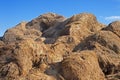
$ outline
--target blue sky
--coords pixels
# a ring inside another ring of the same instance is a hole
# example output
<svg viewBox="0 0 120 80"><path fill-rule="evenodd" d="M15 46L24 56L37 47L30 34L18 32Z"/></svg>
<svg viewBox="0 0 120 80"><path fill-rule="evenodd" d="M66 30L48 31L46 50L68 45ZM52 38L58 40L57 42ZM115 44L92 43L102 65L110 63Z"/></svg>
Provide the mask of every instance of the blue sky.
<svg viewBox="0 0 120 80"><path fill-rule="evenodd" d="M34 18L35 18L41 14L49 12L53 12L59 14L60 14L66 17L69 17L75 14L78 14L83 12L87 12L92 13L97 17L98 21L102 22L103 23L107 24L115 20L119 20L120 18L120 0L0 0L0 36L2 36L5 31L10 28L14 26L22 21L29 21Z"/></svg>

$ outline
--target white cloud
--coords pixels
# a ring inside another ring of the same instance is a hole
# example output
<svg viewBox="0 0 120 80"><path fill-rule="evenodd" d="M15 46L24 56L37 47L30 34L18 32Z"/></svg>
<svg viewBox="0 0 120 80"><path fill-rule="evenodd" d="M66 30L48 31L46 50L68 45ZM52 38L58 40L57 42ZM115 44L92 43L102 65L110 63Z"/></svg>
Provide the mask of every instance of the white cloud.
<svg viewBox="0 0 120 80"><path fill-rule="evenodd" d="M111 20L120 20L120 16L110 16L108 17L104 17L104 19L108 21Z"/></svg>

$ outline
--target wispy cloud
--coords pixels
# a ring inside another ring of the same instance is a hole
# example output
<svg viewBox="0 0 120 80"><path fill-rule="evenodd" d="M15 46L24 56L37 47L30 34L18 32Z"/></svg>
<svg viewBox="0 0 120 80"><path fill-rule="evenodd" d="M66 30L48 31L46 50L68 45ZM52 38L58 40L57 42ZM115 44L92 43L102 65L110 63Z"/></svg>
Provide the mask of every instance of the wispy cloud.
<svg viewBox="0 0 120 80"><path fill-rule="evenodd" d="M99 16L98 19L99 21L105 24L108 24L114 21L118 21L116 20L120 21L120 16L106 16L108 17L103 16Z"/></svg>
<svg viewBox="0 0 120 80"><path fill-rule="evenodd" d="M104 17L104 19L108 21L111 20L120 20L120 16L107 16L109 17Z"/></svg>

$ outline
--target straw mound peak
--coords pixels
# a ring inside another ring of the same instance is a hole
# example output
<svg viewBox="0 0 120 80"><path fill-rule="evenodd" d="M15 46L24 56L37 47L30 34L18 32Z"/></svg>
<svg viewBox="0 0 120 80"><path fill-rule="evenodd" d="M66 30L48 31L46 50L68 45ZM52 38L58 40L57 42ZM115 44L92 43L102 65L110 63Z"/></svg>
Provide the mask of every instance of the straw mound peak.
<svg viewBox="0 0 120 80"><path fill-rule="evenodd" d="M117 21L113 22L106 26L106 25L99 23L94 15L89 13L83 13L75 15L69 18L64 18L66 17L53 13L49 13L41 15L40 16L34 19L29 22L23 22L10 29L9 29L5 32L3 37L0 40L0 80L119 80L120 78L120 21Z"/></svg>

